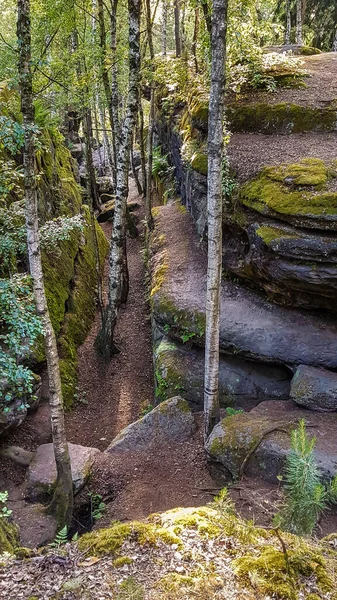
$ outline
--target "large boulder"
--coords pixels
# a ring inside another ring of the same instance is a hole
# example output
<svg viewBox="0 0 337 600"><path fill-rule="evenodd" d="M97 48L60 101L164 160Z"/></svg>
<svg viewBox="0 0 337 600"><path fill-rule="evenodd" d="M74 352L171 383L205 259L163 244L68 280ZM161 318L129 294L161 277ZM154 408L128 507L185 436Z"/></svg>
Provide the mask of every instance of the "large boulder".
<svg viewBox="0 0 337 600"><path fill-rule="evenodd" d="M337 432L337 415L317 413L299 408L295 403L291 402L263 402L249 413L237 414L226 417L216 425L206 443L206 450L210 459L216 462L220 473L237 480L243 473L260 476L269 481L276 483L283 469L286 457L290 448L290 434L292 429L296 428L300 419L304 419L308 428L308 434L317 438L315 450L315 458L322 477L329 479L337 475L337 452L335 443Z"/></svg>
<svg viewBox="0 0 337 600"><path fill-rule="evenodd" d="M54 456L53 443L40 445L29 465L26 478L26 490L25 495L27 500L34 501L45 501L50 495L56 484L57 476L56 465ZM95 459L101 453L97 448L86 447L69 443L69 450L73 483L75 493L79 492L86 482L91 473L91 469Z"/></svg>
<svg viewBox="0 0 337 600"><path fill-rule="evenodd" d="M239 357L232 357L221 354L219 365L219 394L221 406L247 409L251 409L264 400L285 400L289 398L290 384L290 372L283 366L263 365L254 361L249 361ZM157 397L166 399L178 392L182 394L193 410L203 410L204 370L204 350L188 343L179 343L164 336L159 338L154 345L154 359ZM154 336L158 335L154 331Z"/></svg>
<svg viewBox="0 0 337 600"><path fill-rule="evenodd" d="M120 432L107 449L106 452L110 453L132 451L146 450L155 445L169 441L182 442L192 436L196 429L196 425L187 401L179 396L177 396L163 402L142 418L131 424Z"/></svg>
<svg viewBox="0 0 337 600"><path fill-rule="evenodd" d="M328 370L314 368L306 365L299 365L291 383L291 397L297 404L313 410L326 412L333 411L337 411L337 374Z"/></svg>

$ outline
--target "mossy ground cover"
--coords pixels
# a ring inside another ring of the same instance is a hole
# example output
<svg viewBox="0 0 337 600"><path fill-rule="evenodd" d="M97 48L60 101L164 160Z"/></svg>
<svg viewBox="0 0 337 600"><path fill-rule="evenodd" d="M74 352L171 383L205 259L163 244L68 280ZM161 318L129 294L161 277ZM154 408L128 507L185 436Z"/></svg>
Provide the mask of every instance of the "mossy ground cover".
<svg viewBox="0 0 337 600"><path fill-rule="evenodd" d="M87 600L96 600L100 597L109 597L108 591L116 598L138 598L144 600L236 600L243 598L250 600L318 600L336 600L337 551L327 541L305 540L278 530L262 528L242 519L236 513L225 489L214 502L206 506L174 509L164 513L151 515L147 520L126 523L116 522L106 529L98 529L81 537L79 541L59 549L58 553L65 557L77 557L76 566L65 569L46 569L41 572L37 563L27 558L25 562L9 561L1 572L15 581L17 598L23 585L26 594L34 595L39 599L45 597L51 600L54 596L46 594L46 581L52 593L58 598L64 597L58 592L76 584ZM39 570L40 576L36 578L35 569ZM16 572L20 572L20 578L16 578Z"/></svg>
<svg viewBox="0 0 337 600"><path fill-rule="evenodd" d="M325 220L334 220L337 216L337 193L329 190L329 182L336 177L336 164L327 165L322 160L313 158L304 158L299 163L265 167L260 172L257 177L243 186L240 191L241 202L246 206L264 214L269 214L287 217L297 216Z"/></svg>

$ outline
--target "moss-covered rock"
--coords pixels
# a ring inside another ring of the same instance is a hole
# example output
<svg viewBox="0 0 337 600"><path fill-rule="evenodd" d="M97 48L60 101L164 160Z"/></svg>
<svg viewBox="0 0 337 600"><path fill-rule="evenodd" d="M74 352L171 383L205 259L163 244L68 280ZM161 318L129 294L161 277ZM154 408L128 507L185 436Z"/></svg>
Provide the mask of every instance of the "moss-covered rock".
<svg viewBox="0 0 337 600"><path fill-rule="evenodd" d="M236 132L259 132L267 134L284 133L288 134L295 133L300 133L312 131L335 131L336 123L337 110L335 106L324 108L317 108L282 102L274 104L262 103L251 103L245 104L241 103L231 104L227 107L226 111L230 126L231 131Z"/></svg>
<svg viewBox="0 0 337 600"><path fill-rule="evenodd" d="M329 190L329 181L337 176L336 164L327 165L322 160L313 158L304 158L298 163L264 167L257 177L243 186L240 191L240 200L246 206L258 212L291 222L300 226L314 227L318 229L334 229L337 218L337 193Z"/></svg>
<svg viewBox="0 0 337 600"><path fill-rule="evenodd" d="M19 543L18 529L14 524L9 522L6 518L0 518L0 555L6 552L12 554L14 554L16 548L18 547Z"/></svg>
<svg viewBox="0 0 337 600"><path fill-rule="evenodd" d="M197 152L195 153L194 153L191 159L191 164L190 162L192 169L193 169L203 175L207 175L208 169L208 158L207 154L201 152Z"/></svg>

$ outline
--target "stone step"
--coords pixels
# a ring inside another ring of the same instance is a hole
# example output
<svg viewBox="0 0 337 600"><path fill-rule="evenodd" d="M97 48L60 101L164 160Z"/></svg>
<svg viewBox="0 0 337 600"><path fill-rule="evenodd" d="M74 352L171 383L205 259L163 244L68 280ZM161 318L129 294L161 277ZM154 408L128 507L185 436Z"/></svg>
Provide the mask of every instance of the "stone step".
<svg viewBox="0 0 337 600"><path fill-rule="evenodd" d="M258 294L228 280L223 280L221 293L220 348L222 352L266 363L289 365L305 364L330 368L337 368L337 327L334 321L322 316L271 304ZM181 340L183 335L200 347L204 344L206 284L207 263L206 256L194 228L191 216L176 203L157 209L156 223L152 244L152 285L151 298L153 319L170 336Z"/></svg>

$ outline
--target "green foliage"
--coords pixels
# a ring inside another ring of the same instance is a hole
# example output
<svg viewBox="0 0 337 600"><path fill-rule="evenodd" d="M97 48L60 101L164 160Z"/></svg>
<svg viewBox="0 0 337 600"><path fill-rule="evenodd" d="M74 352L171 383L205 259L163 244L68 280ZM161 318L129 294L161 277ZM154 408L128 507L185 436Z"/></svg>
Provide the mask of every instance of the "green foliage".
<svg viewBox="0 0 337 600"><path fill-rule="evenodd" d="M42 331L42 324L36 314L35 305L30 276L26 275L15 275L9 279L0 279L0 323L1 327L0 342L0 367L2 378L2 386L0 390L0 405L5 413L9 411L8 404L15 399L21 399L22 403L19 408L25 409L27 405L27 397L32 393L34 378L32 371L27 367L19 363L23 356L29 352Z"/></svg>
<svg viewBox="0 0 337 600"><path fill-rule="evenodd" d="M68 529L66 525L56 534L54 541L49 545L54 548L58 548L68 542Z"/></svg>
<svg viewBox="0 0 337 600"><path fill-rule="evenodd" d="M161 148L157 146L153 148L152 176L156 183L160 182L164 182L172 172L172 170L169 165L167 155L162 155Z"/></svg>
<svg viewBox="0 0 337 600"><path fill-rule="evenodd" d="M226 415L229 416L233 416L238 414L242 414L244 411L241 409L236 409L232 407L226 407Z"/></svg>
<svg viewBox="0 0 337 600"><path fill-rule="evenodd" d="M291 449L287 456L285 471L285 483L284 504L280 512L275 519L277 525L298 535L310 535L314 528L320 515L330 502L337 502L337 477L332 480L327 488L321 483L319 471L315 461L314 451L316 438L309 439L305 427L305 421L301 420L298 428L291 432Z"/></svg>
<svg viewBox="0 0 337 600"><path fill-rule="evenodd" d="M88 494L90 499L90 505L91 521L95 522L99 520L103 515L106 509L106 505L104 501L103 500L101 495L93 492L89 492Z"/></svg>
<svg viewBox="0 0 337 600"><path fill-rule="evenodd" d="M12 510L8 509L6 505L6 503L8 499L8 493L9 492L5 491L4 492L0 492L0 518L7 518L12 514Z"/></svg>

